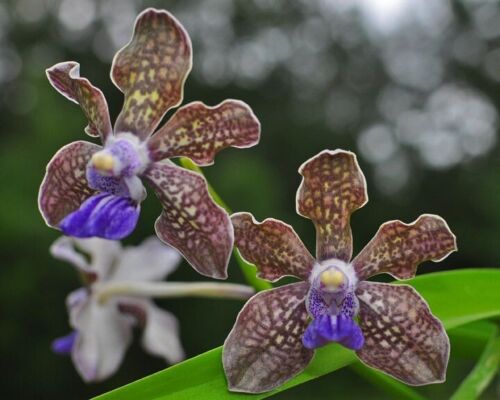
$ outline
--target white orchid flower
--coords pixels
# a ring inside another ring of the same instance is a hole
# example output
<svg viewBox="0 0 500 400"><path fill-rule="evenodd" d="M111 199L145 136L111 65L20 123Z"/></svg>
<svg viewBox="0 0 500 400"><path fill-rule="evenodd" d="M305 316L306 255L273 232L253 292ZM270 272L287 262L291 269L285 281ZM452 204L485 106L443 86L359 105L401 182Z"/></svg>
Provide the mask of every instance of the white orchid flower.
<svg viewBox="0 0 500 400"><path fill-rule="evenodd" d="M55 257L73 264L82 276L85 286L69 294L66 302L73 332L53 342L52 348L56 353L70 354L77 371L86 382L102 381L112 375L118 369L131 342L133 326L138 326L143 329L142 345L147 352L153 355L162 357L171 364L181 361L185 356L180 340L178 322L175 316L155 305L151 298L156 297L202 296L246 299L252 295L253 289L244 285L204 282L197 283L187 282L161 282L166 276L174 271L181 261L181 257L177 251L153 237L146 239L141 245L121 247L120 242L97 238L81 239L61 237L51 247L51 253Z"/></svg>

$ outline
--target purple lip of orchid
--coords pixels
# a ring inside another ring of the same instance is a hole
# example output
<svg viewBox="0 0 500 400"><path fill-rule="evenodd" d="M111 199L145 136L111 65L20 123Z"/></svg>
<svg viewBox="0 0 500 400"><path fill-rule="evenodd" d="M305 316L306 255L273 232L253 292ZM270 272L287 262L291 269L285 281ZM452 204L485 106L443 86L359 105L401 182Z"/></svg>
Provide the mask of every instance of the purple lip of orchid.
<svg viewBox="0 0 500 400"><path fill-rule="evenodd" d="M162 241L177 248L198 272L204 275L220 279L227 278L227 266L233 244L233 231L228 214L215 204L208 193L206 182L200 175L180 168L167 159L175 157L186 157L203 166L212 164L217 153L227 147L245 148L258 144L261 125L247 104L237 100L227 100L212 108L200 102L192 102L178 109L160 129L155 130L165 114L182 102L184 83L192 67L192 50L189 36L180 23L168 12L149 8L138 16L130 42L117 53L113 61L111 77L114 83L125 94L125 102L113 128L104 94L79 74L79 63L64 62L47 69L47 76L54 88L70 100L80 105L89 122L85 130L91 136L99 136L104 147L84 141L73 142L60 149L49 163L39 194L39 205L42 215L49 226L61 229L65 234L81 238L94 237L117 240L129 235L135 227L139 217L140 205L146 194L141 179L150 183L164 208L155 225L156 233Z"/></svg>
<svg viewBox="0 0 500 400"><path fill-rule="evenodd" d="M410 225L395 220L383 224L375 236L352 261L352 235L349 222L352 213L367 203L366 181L353 153L341 150L331 151L325 150L304 163L299 170L303 180L297 193L297 212L314 223L316 230L316 259L310 254L291 226L274 219L267 219L259 224L250 213L235 213L231 217L235 231L235 244L244 258L257 266L259 277L273 282L285 276L295 276L303 281L260 292L252 297L242 309L224 345L223 362L230 391L258 393L274 389L302 371L312 359L316 348L335 342L355 351L362 362L410 385L421 385L444 381L449 355L449 340L441 323L431 312L424 299L410 286L367 282L368 277L381 273L387 273L398 279L414 278L418 264L427 261L440 261L456 249L456 239L443 218L425 213Z"/></svg>

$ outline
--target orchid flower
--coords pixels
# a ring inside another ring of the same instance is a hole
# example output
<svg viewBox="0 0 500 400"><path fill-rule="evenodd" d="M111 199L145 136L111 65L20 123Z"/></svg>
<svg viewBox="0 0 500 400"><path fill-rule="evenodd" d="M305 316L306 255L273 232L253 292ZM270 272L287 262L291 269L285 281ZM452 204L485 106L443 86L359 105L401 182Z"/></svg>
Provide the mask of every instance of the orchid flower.
<svg viewBox="0 0 500 400"><path fill-rule="evenodd" d="M166 112L182 103L184 83L192 66L192 52L190 38L180 23L170 13L149 8L138 16L131 41L115 55L110 76L114 83L126 96L123 107L112 129L106 100L102 92L79 74L79 64L75 62L59 63L47 70L48 79L57 91L80 106L88 120L87 135L100 137L104 147L85 141L76 141L61 148L49 163L39 194L39 207L47 225L61 229L67 235L81 238L98 237L109 239L121 239L131 233L137 223L141 203L146 195L142 178L152 186L163 207L163 212L156 222L155 230L161 240L179 250L198 272L209 277L223 279L227 278L227 266L233 244L233 231L228 214L211 200L205 179L198 174L178 167L167 159L173 157L187 157L202 166L211 165L217 152L227 147L247 148L259 142L260 124L248 105L238 100L227 100L214 107L209 107L200 102L192 102L178 109L164 126L153 134Z"/></svg>
<svg viewBox="0 0 500 400"><path fill-rule="evenodd" d="M323 151L303 164L298 171L304 177L297 194L297 212L314 223L316 230L316 259L310 254L291 226L272 218L259 223L248 213L236 213L231 217L235 230L235 243L244 258L257 265L259 277L273 282L285 276L293 276L303 281L260 292L250 299L238 315L236 322L224 345L223 362L230 390L257 393L274 389L305 369L313 357L316 348L335 342L355 351L362 362L410 385L421 385L444 381L449 355L449 340L441 322L433 315L424 299L411 286L368 282L369 277L385 272L400 280L415 277L417 265L426 260L440 261L456 249L456 239L443 219L435 215L424 214L411 224L395 221L386 222L362 251L352 260L352 236L349 222L351 213L365 205L368 199L365 179L353 152L337 151Z"/></svg>
<svg viewBox="0 0 500 400"><path fill-rule="evenodd" d="M70 293L66 302L73 331L68 335L54 340L52 347L54 352L61 354L70 354L76 369L86 382L101 381L109 377L118 369L131 342L133 327L137 326L143 329L142 346L150 354L162 357L169 363L177 363L185 357L179 336L178 321L172 314L157 307L151 299L153 297L167 297L194 296L245 299L251 296L253 289L242 285L223 283L199 282L179 283L160 282L167 275L173 272L181 260L179 253L172 248L163 244L155 237L148 238L140 246L123 248L119 242L97 238L79 239L62 236L52 245L51 252L54 257L68 262L75 266L84 282L85 286Z"/></svg>

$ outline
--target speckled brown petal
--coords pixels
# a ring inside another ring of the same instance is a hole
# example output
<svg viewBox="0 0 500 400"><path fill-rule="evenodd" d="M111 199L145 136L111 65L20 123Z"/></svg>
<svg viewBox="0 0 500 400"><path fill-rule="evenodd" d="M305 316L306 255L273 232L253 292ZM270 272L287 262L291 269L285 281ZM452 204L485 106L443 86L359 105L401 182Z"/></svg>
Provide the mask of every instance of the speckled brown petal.
<svg viewBox="0 0 500 400"><path fill-rule="evenodd" d="M163 212L156 222L155 227L158 237L163 241L179 250L196 271L203 275L219 279L227 279L227 267L233 244L233 228L228 215L222 208L215 204L208 193L207 184L204 178L198 174L178 167L170 163L154 163L146 172L144 177L152 184L163 207Z"/></svg>
<svg viewBox="0 0 500 400"><path fill-rule="evenodd" d="M61 220L67 215L73 211L79 208L82 203L95 192L87 186L86 169L88 161L93 154L101 149L100 146L84 141L78 141L69 144L60 149L54 156L47 166L46 173L40 188L38 201L40 210L44 219L49 226L56 227Z"/></svg>
<svg viewBox="0 0 500 400"><path fill-rule="evenodd" d="M152 133L164 115L169 109L178 105L182 102L184 83L192 65L192 54L190 38L180 23L169 12L149 8L138 16L131 41L117 53L113 61L112 72L112 79L115 84L125 95L125 100L123 108L115 124L115 132L131 132L144 139Z"/></svg>
<svg viewBox="0 0 500 400"><path fill-rule="evenodd" d="M85 78L80 77L79 72L79 64L75 62L65 62L54 65L46 71L48 79L54 88L68 99L80 105L84 113L88 120L88 125L85 129L86 133L92 136L100 136L104 143L107 136L112 133L112 126L110 120L108 108L106 100L101 90L95 87Z"/></svg>
<svg viewBox="0 0 500 400"><path fill-rule="evenodd" d="M360 301L359 322L365 338L365 343L363 347L357 354L363 362L372 367L380 370L410 385L422 385L441 382L445 380L446 371L449 357L449 340L442 324L431 312L426 302L412 287L405 285L397 285L367 282L360 282L356 293Z"/></svg>
<svg viewBox="0 0 500 400"><path fill-rule="evenodd" d="M334 258L348 262L352 255L352 235L350 225L350 215L356 210L362 207L368 200L365 177L359 167L355 154L350 152L339 150L331 151L325 150L307 161L299 167L299 173L304 177L297 193L297 212L301 215L312 220L316 228L316 256L319 261Z"/></svg>
<svg viewBox="0 0 500 400"><path fill-rule="evenodd" d="M259 393L269 391L281 385L302 371L309 363L314 355L313 351L305 348L302 343L302 337L308 323L308 315L305 305L305 298L309 285L305 282L300 282L283 286L258 293L249 300L240 312L232 330L224 343L223 354L223 364L228 383L229 390L238 392Z"/></svg>
<svg viewBox="0 0 500 400"><path fill-rule="evenodd" d="M219 151L227 147L245 148L250 147L258 143L260 135L260 123L248 105L238 100L227 100L214 107L209 107L201 102L193 102L179 109L172 117L151 139L148 144L152 159L157 160L174 157L183 156L190 158L199 165L208 165L212 164L215 156Z"/></svg>
<svg viewBox="0 0 500 400"><path fill-rule="evenodd" d="M440 261L456 250L456 239L445 221L440 216L424 214L411 224L406 224L400 221L391 221L382 225L375 236L352 262L359 280L363 280L380 273L388 273L399 279L409 279L415 276L416 270L419 264L427 260Z"/></svg>
<svg viewBox="0 0 500 400"><path fill-rule="evenodd" d="M256 264L259 278L275 281L284 276L290 275L307 280L315 261L291 226L275 219L267 219L260 223L255 220L250 213L234 213L231 218L234 228L235 244L244 258L251 263Z"/></svg>

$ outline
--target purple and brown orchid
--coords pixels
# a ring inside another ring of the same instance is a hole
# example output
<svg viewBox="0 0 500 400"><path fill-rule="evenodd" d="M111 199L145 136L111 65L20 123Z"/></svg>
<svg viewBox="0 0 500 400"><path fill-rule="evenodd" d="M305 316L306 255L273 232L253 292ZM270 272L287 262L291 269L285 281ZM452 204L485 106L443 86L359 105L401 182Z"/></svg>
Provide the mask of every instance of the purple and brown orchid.
<svg viewBox="0 0 500 400"><path fill-rule="evenodd" d="M227 266L233 244L233 231L228 214L211 200L204 177L179 167L167 159L174 157L187 157L202 166L211 165L217 152L227 147L243 148L253 146L259 141L260 124L248 105L238 100L227 100L214 107L209 107L200 102L192 102L178 109L166 123L155 132L157 126L168 111L182 102L184 84L192 65L192 48L190 38L182 26L170 13L149 8L138 16L131 41L115 55L110 77L125 96L124 106L112 128L106 100L102 92L79 74L79 64L74 62L59 63L47 70L47 75L54 88L70 100L80 105L88 121L87 134L100 137L103 146L85 141L76 141L61 148L49 163L39 194L39 207L47 225L61 229L67 235L80 238L97 237L119 240L131 233L137 223L141 203L146 195L142 179L152 186L164 209L155 225L156 233L161 240L179 250L200 274L224 280L227 276Z"/></svg>
<svg viewBox="0 0 500 400"><path fill-rule="evenodd" d="M315 349L333 341L356 351L361 361L410 385L421 385L444 381L449 355L449 340L441 322L433 315L424 299L411 286L369 282L365 280L380 273L387 273L398 279L414 278L418 264L428 260L440 261L456 249L456 238L440 216L425 214L409 225L395 220L383 224L375 236L353 260L350 215L368 201L365 178L353 153L338 150L323 151L303 164L298 171L304 177L297 194L297 212L314 223L316 230L316 258L310 254L291 226L272 218L259 223L248 213L236 213L231 217L235 230L235 243L244 258L257 266L259 277L274 282L285 276L298 277L301 281L261 292L250 299L238 315L236 322L224 345L223 362L230 391L257 393L274 389L305 369L313 357Z"/></svg>

